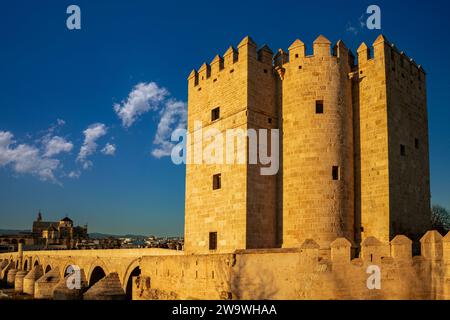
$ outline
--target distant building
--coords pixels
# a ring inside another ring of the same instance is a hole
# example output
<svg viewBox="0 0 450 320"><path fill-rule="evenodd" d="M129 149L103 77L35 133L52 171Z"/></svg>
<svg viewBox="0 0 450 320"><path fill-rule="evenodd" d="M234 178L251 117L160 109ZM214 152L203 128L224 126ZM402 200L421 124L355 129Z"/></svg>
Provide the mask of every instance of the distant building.
<svg viewBox="0 0 450 320"><path fill-rule="evenodd" d="M72 220L68 217L66 217L57 222L43 221L41 212L38 212L38 215L36 219L33 223L31 232L20 232L16 234L12 234L0 235L0 245L4 246L3 251L7 250L6 247L16 248L19 243L21 243L28 247L35 247L35 249L44 248L65 248L69 249L74 248L83 240L88 239L87 225L83 226L74 226Z"/></svg>
<svg viewBox="0 0 450 320"><path fill-rule="evenodd" d="M88 238L87 225L83 226L75 226L74 228L73 222L69 217L65 217L58 222L43 221L41 212L39 212L36 221L33 222L32 233L35 245L42 245L46 247L54 245L64 245L68 248L74 248L79 242Z"/></svg>

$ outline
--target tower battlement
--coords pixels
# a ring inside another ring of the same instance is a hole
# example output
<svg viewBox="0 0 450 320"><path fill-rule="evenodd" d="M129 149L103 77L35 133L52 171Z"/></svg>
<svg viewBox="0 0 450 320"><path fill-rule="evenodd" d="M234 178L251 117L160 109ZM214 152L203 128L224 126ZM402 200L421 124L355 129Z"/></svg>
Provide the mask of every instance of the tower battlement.
<svg viewBox="0 0 450 320"><path fill-rule="evenodd" d="M289 46L288 51L285 55L285 57L281 63L275 56L274 62L275 66L281 66L285 64L298 62L303 61L306 59L310 59L332 57L336 58L335 61L341 63L347 63L352 67L354 63L354 57L352 53L346 46L342 40L340 40L332 46L332 43L326 38L321 34L312 44L313 49L313 53L310 55L306 55L306 47L305 43L298 39L297 39ZM285 51L279 49L283 52Z"/></svg>
<svg viewBox="0 0 450 320"><path fill-rule="evenodd" d="M378 48L381 48L380 45L388 50L389 54L388 54L392 64L396 62L400 64L402 68L408 69L412 72L419 72L425 75L426 73L422 66L417 64L412 58L408 57L404 51L400 51L395 45L395 44L388 41L386 37L381 34L373 43L371 48L367 46L364 42L361 44L357 50L359 63L364 63L370 60L381 58L385 58L386 54L383 50L378 50Z"/></svg>
<svg viewBox="0 0 450 320"><path fill-rule="evenodd" d="M273 52L266 44L259 48L257 45L250 37L247 36L238 44L237 49L232 46L231 45L222 56L217 54L210 63L203 63L198 70L193 69L188 78L189 86L191 87L195 87L202 84L202 82L210 80L217 81L218 74L223 71L234 72L234 68L243 66L251 61L256 62L256 61L262 66L268 67L273 65Z"/></svg>

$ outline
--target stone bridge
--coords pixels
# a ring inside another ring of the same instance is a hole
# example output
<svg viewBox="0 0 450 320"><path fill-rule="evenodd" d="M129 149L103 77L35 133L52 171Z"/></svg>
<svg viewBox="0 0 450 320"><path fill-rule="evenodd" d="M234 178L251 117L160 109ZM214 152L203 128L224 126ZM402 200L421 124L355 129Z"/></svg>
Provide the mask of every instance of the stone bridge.
<svg viewBox="0 0 450 320"><path fill-rule="evenodd" d="M17 291L32 294L37 298L53 298L52 290L58 282L62 282L69 276L70 266L77 266L80 270L84 287L83 291L87 291L103 278L112 277L116 283L107 282L109 287L114 286L120 286L127 297L131 299L132 279L140 275L140 262L143 257L148 255L153 256L178 255L184 253L180 251L156 248L134 249L85 250L38 251L21 251L21 244L18 252L4 253L0 254L0 279L5 285L14 286ZM46 287L45 283L53 283Z"/></svg>

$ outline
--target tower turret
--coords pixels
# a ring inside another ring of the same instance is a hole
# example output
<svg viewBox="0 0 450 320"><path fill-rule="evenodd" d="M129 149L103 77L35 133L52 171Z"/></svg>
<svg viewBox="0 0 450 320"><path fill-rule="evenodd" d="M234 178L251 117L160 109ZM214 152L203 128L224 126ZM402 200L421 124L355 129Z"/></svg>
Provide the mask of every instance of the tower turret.
<svg viewBox="0 0 450 320"><path fill-rule="evenodd" d="M286 69L282 87L283 171L283 247L296 247L301 245L305 239L314 239L322 247L327 247L335 238L344 237L353 241L353 198L354 194L353 145L353 120L351 82L348 78L351 68L348 57L348 51L342 41L339 41L334 50L337 56L331 54L331 42L323 36L319 36L313 43L314 55L304 56L305 48L301 40L296 40L289 49L289 62L282 66Z"/></svg>

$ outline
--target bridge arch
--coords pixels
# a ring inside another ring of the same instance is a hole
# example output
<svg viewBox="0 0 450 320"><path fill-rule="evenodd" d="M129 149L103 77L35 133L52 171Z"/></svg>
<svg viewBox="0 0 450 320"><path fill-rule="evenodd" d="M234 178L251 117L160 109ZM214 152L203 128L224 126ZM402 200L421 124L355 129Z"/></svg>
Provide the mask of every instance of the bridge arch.
<svg viewBox="0 0 450 320"><path fill-rule="evenodd" d="M45 274L46 274L52 270L52 266L49 264L48 264L45 269L44 275Z"/></svg>
<svg viewBox="0 0 450 320"><path fill-rule="evenodd" d="M106 276L106 272L105 271L102 267L98 266L96 266L92 271L90 276L89 279L89 287L91 287Z"/></svg>
<svg viewBox="0 0 450 320"><path fill-rule="evenodd" d="M61 269L62 274L61 272L62 277L65 277L70 274L68 272L69 267L73 265L78 265L72 260L69 261L69 262L65 264L64 268Z"/></svg>
<svg viewBox="0 0 450 320"><path fill-rule="evenodd" d="M39 257L36 257L34 258L33 267L39 266L37 265L40 265L40 262Z"/></svg>
<svg viewBox="0 0 450 320"><path fill-rule="evenodd" d="M24 258L23 266L23 270L27 271L28 269L28 258Z"/></svg>
<svg viewBox="0 0 450 320"><path fill-rule="evenodd" d="M92 263L87 276L88 284L89 287L91 287L100 280L104 277L109 274L109 273L108 269L106 265L102 260L98 259L93 263Z"/></svg>
<svg viewBox="0 0 450 320"><path fill-rule="evenodd" d="M122 282L122 286L124 290L126 293L127 299L131 300L132 294L132 279L134 276L138 276L141 274L140 263L140 258L139 258L137 259L136 259L128 266L123 279Z"/></svg>

